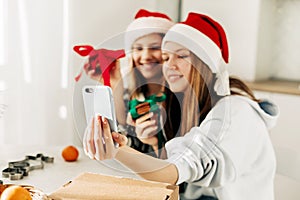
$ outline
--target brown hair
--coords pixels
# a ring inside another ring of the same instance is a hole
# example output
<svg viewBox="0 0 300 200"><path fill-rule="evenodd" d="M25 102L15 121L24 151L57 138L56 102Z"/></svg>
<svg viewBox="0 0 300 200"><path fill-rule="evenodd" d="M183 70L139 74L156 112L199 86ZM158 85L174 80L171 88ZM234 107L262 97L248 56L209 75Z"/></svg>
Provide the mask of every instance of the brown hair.
<svg viewBox="0 0 300 200"><path fill-rule="evenodd" d="M218 96L214 90L214 86L216 79L216 77L205 63L201 61L198 57L191 53L192 61L192 66L190 75L189 79L190 85L189 92L185 93L182 104L182 109L181 119L185 120L182 124L181 122L180 134L183 135L188 132L191 128L195 126L199 126L205 118L209 112L214 106L223 96ZM246 96L255 101L259 101L254 95L250 88L242 81L239 79L234 77L230 77L229 80L231 95L239 95Z"/></svg>
<svg viewBox="0 0 300 200"><path fill-rule="evenodd" d="M161 86L161 92L165 93L167 97L166 101L162 102L162 105L164 109L168 112L165 120L166 120L163 126L164 131L168 140L172 139L178 131L180 123L181 118L180 113L174 112L176 108L180 107L180 103L171 90L167 87L165 87L164 83L158 83L156 84ZM138 100L141 96L141 94L145 97L147 97L149 90L148 86L148 82L137 68L132 58L130 58L129 68L131 69L129 73L127 74L130 81L128 84L129 93L130 95L130 99L138 98ZM163 33L158 33L161 37L162 38L163 38L165 34ZM176 116L172 118L170 116Z"/></svg>
<svg viewBox="0 0 300 200"><path fill-rule="evenodd" d="M134 80L129 83L129 89L131 93L131 99L137 98L142 94L146 97L149 90L148 87L148 82L137 68L132 58L130 58L130 69L132 69L130 73L130 76L129 80ZM161 36L162 40L165 34L163 33L156 33Z"/></svg>

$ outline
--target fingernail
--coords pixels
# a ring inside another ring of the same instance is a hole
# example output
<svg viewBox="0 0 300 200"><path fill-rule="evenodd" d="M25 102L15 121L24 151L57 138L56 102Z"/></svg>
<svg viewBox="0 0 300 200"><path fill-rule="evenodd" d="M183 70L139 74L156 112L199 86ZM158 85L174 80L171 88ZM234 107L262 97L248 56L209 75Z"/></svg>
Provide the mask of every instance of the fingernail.
<svg viewBox="0 0 300 200"><path fill-rule="evenodd" d="M150 114L150 116L151 118L154 114L152 111Z"/></svg>
<svg viewBox="0 0 300 200"><path fill-rule="evenodd" d="M102 120L103 124L107 124L107 121L105 117L102 117Z"/></svg>
<svg viewBox="0 0 300 200"><path fill-rule="evenodd" d="M112 136L116 139L120 138L119 137L119 134L117 133L112 133Z"/></svg>
<svg viewBox="0 0 300 200"><path fill-rule="evenodd" d="M95 116L96 126L99 126L101 123L101 119L99 115L97 115Z"/></svg>

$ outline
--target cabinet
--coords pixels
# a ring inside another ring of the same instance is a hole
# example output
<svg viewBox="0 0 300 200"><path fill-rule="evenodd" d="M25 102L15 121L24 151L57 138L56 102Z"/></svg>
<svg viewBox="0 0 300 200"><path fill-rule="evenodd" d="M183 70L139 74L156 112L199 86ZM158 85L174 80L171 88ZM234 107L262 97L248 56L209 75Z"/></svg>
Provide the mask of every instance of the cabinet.
<svg viewBox="0 0 300 200"><path fill-rule="evenodd" d="M300 147L299 149L300 141L300 122L299 118L300 112L300 95L293 95L274 93L267 92L255 91L256 96L259 98L267 98L271 100L279 106L280 111L280 115L278 119L277 125L271 130L271 139L274 146L277 160L277 166L275 182L275 196L276 200L291 199L298 199L300 195L300 171L299 173L300 165Z"/></svg>

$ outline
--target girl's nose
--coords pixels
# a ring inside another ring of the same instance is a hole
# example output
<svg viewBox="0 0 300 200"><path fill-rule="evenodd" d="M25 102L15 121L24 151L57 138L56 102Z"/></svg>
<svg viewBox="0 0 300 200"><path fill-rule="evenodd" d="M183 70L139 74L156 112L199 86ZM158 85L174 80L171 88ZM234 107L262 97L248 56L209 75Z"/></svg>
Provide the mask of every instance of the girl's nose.
<svg viewBox="0 0 300 200"><path fill-rule="evenodd" d="M175 63L174 61L171 57L166 61L164 62L166 63L164 63L168 69L172 69L173 70L177 69L176 65L176 61Z"/></svg>
<svg viewBox="0 0 300 200"><path fill-rule="evenodd" d="M168 63L166 63L165 61L164 66L166 66L167 70L177 70L177 69L176 65Z"/></svg>
<svg viewBox="0 0 300 200"><path fill-rule="evenodd" d="M142 55L141 55L143 59L147 59L147 58L151 57L150 49L148 48L144 48L142 52Z"/></svg>

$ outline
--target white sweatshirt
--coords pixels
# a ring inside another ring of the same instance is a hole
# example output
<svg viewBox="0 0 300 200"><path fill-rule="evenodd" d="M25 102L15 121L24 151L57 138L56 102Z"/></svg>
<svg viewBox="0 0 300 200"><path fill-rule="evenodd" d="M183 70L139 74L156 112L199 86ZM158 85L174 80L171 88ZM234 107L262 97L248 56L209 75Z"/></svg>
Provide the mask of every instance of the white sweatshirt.
<svg viewBox="0 0 300 200"><path fill-rule="evenodd" d="M184 196L187 199L197 199L203 194L208 194L216 197L220 200L270 200L274 199L273 184L276 166L276 161L274 151L269 136L268 130L273 127L276 123L279 113L278 107L268 101L264 101L259 104L246 97L236 96L227 96L220 100L213 108L199 127L194 127L184 136L175 138L166 143L166 148L169 162L175 164L179 173L179 178L177 184L184 182L188 182L188 186Z"/></svg>

